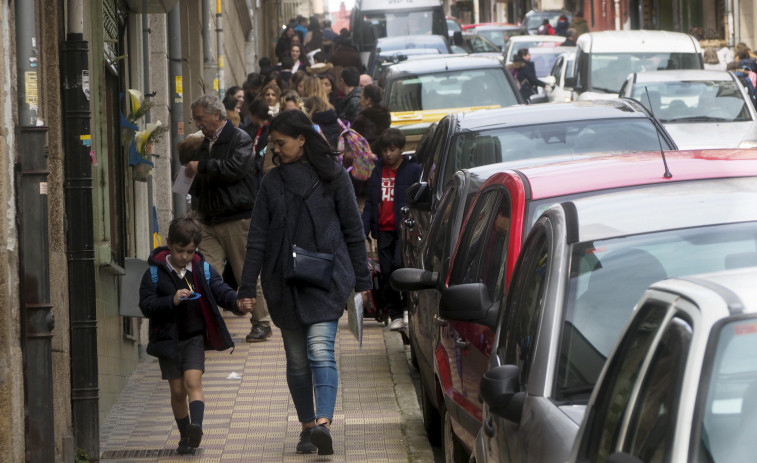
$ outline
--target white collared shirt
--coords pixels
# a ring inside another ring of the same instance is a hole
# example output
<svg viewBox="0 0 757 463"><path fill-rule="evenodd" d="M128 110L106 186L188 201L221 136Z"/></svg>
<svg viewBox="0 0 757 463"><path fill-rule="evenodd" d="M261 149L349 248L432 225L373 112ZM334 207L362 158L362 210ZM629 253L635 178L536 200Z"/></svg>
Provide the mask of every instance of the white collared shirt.
<svg viewBox="0 0 757 463"><path fill-rule="evenodd" d="M171 263L170 260L171 255L169 254L166 258L166 262L171 270L175 272L178 275L179 279L183 279L187 271L192 271L192 262L190 261L186 267L177 270Z"/></svg>

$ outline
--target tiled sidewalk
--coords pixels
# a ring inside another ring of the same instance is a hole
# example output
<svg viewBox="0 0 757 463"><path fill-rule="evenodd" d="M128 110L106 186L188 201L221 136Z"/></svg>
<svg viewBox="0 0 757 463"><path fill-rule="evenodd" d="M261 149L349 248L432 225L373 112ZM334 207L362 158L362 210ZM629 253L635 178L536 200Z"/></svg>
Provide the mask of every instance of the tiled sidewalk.
<svg viewBox="0 0 757 463"><path fill-rule="evenodd" d="M275 327L273 337L262 343L245 343L244 338L250 328L249 319L227 315L225 319L236 345L234 352L207 352L206 369L203 379L206 407L203 426L204 435L200 451L194 456L175 455L179 434L171 412L167 382L161 379L157 361L146 362L139 365L101 429L101 462L166 462L177 461L220 462L306 462L311 461L356 462L433 462L433 455L423 435L407 365L399 336L373 321L366 321L362 351L348 329L346 316L341 319L336 344L336 352L340 373L340 384L332 430L336 452L333 456L299 455L294 452L301 429L286 384L284 351L280 333ZM234 371L242 379L226 379Z"/></svg>

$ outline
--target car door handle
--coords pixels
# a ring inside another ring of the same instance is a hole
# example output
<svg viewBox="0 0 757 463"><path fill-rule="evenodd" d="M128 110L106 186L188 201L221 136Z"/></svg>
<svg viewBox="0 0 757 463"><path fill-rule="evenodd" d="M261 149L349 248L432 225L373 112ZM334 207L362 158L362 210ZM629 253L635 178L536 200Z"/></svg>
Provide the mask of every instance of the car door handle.
<svg viewBox="0 0 757 463"><path fill-rule="evenodd" d="M442 327L446 327L448 324L448 322L437 315L434 315L433 319L435 324L438 326Z"/></svg>
<svg viewBox="0 0 757 463"><path fill-rule="evenodd" d="M415 221L411 219L405 219L404 223L406 227L410 230L412 230L414 227Z"/></svg>
<svg viewBox="0 0 757 463"><path fill-rule="evenodd" d="M465 341L457 340L456 339L455 344L456 348L463 350L467 349L469 347L469 343Z"/></svg>
<svg viewBox="0 0 757 463"><path fill-rule="evenodd" d="M487 436L492 437L494 436L494 431L491 418L484 420L483 427L484 432Z"/></svg>

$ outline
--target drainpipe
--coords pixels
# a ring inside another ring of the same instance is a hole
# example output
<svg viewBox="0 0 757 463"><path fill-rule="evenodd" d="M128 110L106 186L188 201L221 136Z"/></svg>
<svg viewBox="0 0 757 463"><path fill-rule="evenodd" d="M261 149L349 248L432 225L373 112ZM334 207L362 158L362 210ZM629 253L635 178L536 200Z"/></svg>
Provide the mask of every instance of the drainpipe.
<svg viewBox="0 0 757 463"><path fill-rule="evenodd" d="M88 62L88 44L83 37L83 0L73 0L68 3L68 32L62 50L63 83L62 87L65 181L64 185L67 222L66 238L67 242L68 284L71 354L72 420L76 447L85 450L91 459L99 459L99 395L97 349L96 295L94 282L96 278L94 244L92 189L93 185L90 149L90 88Z"/></svg>
<svg viewBox="0 0 757 463"><path fill-rule="evenodd" d="M213 62L213 58L211 48L211 33L210 0L202 0L202 32L203 50L204 72L204 93L207 94L217 91L218 87L216 68Z"/></svg>
<svg viewBox="0 0 757 463"><path fill-rule="evenodd" d="M183 93L182 64L181 31L180 11L178 3L168 12L167 20L169 66L169 92L171 120L171 163L172 179L178 174L181 167L178 155L177 146L184 138ZM187 211L186 197L184 195L173 193L173 208L175 217L180 217L185 215Z"/></svg>
<svg viewBox="0 0 757 463"><path fill-rule="evenodd" d="M47 191L47 156L46 137L48 129L37 120L39 61L36 39L36 27L35 2L15 2L15 16L18 123L16 127L17 145L17 156L15 162L19 254L21 321L24 336L23 347L26 423L26 460L32 462L46 462L55 460L54 436L54 421L51 342L53 334L54 321L50 299Z"/></svg>
<svg viewBox="0 0 757 463"><path fill-rule="evenodd" d="M223 39L222 16L222 4L221 0L216 0L216 22L217 44L217 52L218 56L217 60L218 64L218 89L219 97L223 99L225 91L224 68Z"/></svg>

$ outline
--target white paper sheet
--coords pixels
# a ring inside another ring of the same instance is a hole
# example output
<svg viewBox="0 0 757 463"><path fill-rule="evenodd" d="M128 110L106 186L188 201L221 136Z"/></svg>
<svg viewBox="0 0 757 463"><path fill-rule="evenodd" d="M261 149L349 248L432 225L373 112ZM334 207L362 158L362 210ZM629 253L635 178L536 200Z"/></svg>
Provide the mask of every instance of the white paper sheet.
<svg viewBox="0 0 757 463"><path fill-rule="evenodd" d="M362 294L358 292L359 293L352 293L347 302L348 324L350 331L355 337L358 342L360 348L362 348L363 317L364 308L363 303Z"/></svg>
<svg viewBox="0 0 757 463"><path fill-rule="evenodd" d="M182 166L179 171L174 182L172 189L173 192L179 194L188 194L190 188L194 179L194 175L189 178L186 174L186 167Z"/></svg>

